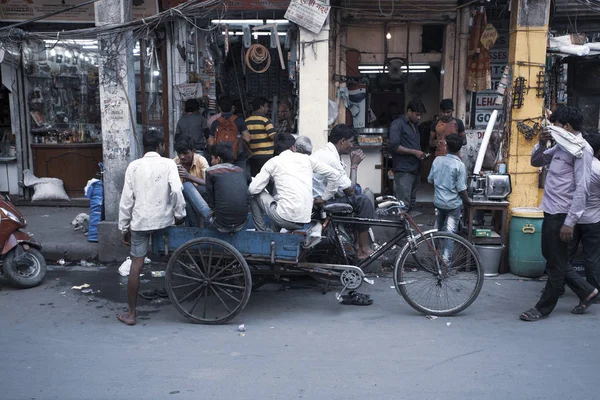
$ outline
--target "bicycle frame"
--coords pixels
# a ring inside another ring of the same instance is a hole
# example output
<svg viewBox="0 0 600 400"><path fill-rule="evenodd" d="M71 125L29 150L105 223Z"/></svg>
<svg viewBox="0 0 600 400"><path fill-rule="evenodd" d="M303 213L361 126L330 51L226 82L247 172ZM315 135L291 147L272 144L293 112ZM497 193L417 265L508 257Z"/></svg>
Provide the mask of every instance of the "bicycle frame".
<svg viewBox="0 0 600 400"><path fill-rule="evenodd" d="M324 228L329 222L333 223L333 227L335 234L338 247L339 247L348 263L348 258L340 237L340 233L337 224L348 224L358 226L370 226L390 227L402 229L394 237L384 244L365 259L360 261L357 266L362 269L369 266L369 265L394 246L406 239L408 244L412 246L415 242L416 238L436 230L422 231L407 213L401 212L399 221L378 219L372 219L348 216L328 215L323 224ZM413 229L417 231L419 235L415 235Z"/></svg>

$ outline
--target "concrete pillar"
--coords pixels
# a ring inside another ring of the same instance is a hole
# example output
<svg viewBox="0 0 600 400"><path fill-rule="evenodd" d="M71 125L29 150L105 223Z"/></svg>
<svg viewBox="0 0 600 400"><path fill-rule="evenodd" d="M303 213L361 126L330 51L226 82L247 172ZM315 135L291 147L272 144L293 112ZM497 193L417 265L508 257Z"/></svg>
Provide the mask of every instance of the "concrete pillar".
<svg viewBox="0 0 600 400"><path fill-rule="evenodd" d="M127 248L121 245L121 236L117 229L119 203L123 185L125 172L128 164L142 154L141 138L136 137L135 114L135 85L133 61L133 41L131 31L108 36L98 37L99 45L99 70L101 113L104 171L104 188L105 220L99 225L99 252L101 261L111 261L122 257L127 254ZM132 17L132 2L125 0L99 0L95 5L96 25L99 26L130 21Z"/></svg>
<svg viewBox="0 0 600 400"><path fill-rule="evenodd" d="M512 80L518 77L523 77L527 79L526 86L536 86L538 72L543 71L545 66L550 0L512 0L511 11L509 56L509 64L512 68ZM523 107L519 109L512 109L510 142L507 160L509 173L512 179L512 193L510 199L511 207L538 206L541 200L542 190L538 190L538 169L530 166L530 155L533 147L538 139L528 140L517 130L517 121L542 116L543 104L543 99L536 97L536 90L525 90Z"/></svg>
<svg viewBox="0 0 600 400"><path fill-rule="evenodd" d="M329 61L329 28L327 22L325 26L317 36L306 29L300 27L299 60L299 126L298 133L310 137L315 150L322 148L327 143L328 113Z"/></svg>

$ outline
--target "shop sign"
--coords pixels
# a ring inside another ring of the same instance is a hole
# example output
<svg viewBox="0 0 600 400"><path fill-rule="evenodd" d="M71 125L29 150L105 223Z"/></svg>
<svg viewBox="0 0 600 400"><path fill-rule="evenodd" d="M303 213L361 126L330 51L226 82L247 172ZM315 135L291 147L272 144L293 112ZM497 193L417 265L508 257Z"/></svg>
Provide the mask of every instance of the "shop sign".
<svg viewBox="0 0 600 400"><path fill-rule="evenodd" d="M190 99L194 99L199 98L203 96L203 91L202 84L198 83L190 83L184 84L176 85L177 91L180 97L176 99L184 101Z"/></svg>
<svg viewBox="0 0 600 400"><path fill-rule="evenodd" d="M290 0L226 0L227 10L283 10L287 9L290 3ZM169 9L178 6L178 5L186 2L188 0L162 0L163 9Z"/></svg>
<svg viewBox="0 0 600 400"><path fill-rule="evenodd" d="M315 34L318 34L321 30L327 19L331 7L316 0L291 0L284 17L285 18L310 31Z"/></svg>
<svg viewBox="0 0 600 400"><path fill-rule="evenodd" d="M475 127L478 129L485 129L492 115L493 109L483 109L481 110L477 109L475 113ZM498 127L499 123L502 118L502 112L503 111L499 110L498 116L496 120L495 127Z"/></svg>
<svg viewBox="0 0 600 400"><path fill-rule="evenodd" d="M495 105L495 101L498 96L494 93L484 93L478 92L476 96L476 110L491 109L495 109L499 107Z"/></svg>
<svg viewBox="0 0 600 400"><path fill-rule="evenodd" d="M25 21L46 15L81 4L81 0L18 0L2 0L0 7L0 20L7 22ZM84 6L60 13L47 19L44 19L40 22L77 23L95 23L95 18L94 3ZM133 19L139 19L149 17L158 13L158 4L157 0L136 0L133 9Z"/></svg>
<svg viewBox="0 0 600 400"><path fill-rule="evenodd" d="M491 63L508 63L508 49L497 49L493 48L495 49L490 50L489 55L490 53L490 59Z"/></svg>

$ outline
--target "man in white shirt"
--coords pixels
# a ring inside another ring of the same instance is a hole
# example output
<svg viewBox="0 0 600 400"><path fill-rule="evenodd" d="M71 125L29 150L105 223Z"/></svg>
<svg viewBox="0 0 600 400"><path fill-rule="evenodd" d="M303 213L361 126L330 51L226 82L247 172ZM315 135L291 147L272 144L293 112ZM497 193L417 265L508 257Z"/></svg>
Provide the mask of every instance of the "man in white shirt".
<svg viewBox="0 0 600 400"><path fill-rule="evenodd" d="M280 155L272 158L266 162L258 174L253 179L248 189L249 193L253 196L250 203L252 213L257 231L267 231L264 215L268 215L271 222L271 229L275 232L279 232L283 228L291 231L299 229L311 221L311 217L313 205L313 173L320 174L325 177L326 187L322 194L323 201L331 198L337 190L337 183L341 176L339 172L320 162L311 159L312 145L308 137L298 137L291 149L283 151ZM275 198L265 190L271 179L273 179L276 193Z"/></svg>
<svg viewBox="0 0 600 400"><path fill-rule="evenodd" d="M338 193L335 199L329 201L336 203L344 203L352 205L355 215L361 218L374 219L374 207L372 203L366 196L356 193L357 170L359 165L365 158L364 153L360 149L351 152L356 134L354 129L343 124L337 124L330 133L327 145L313 154L311 158L328 165L343 175L338 184ZM358 258L363 259L369 256L372 252L368 230L368 226L356 225L355 228L358 233ZM324 178L316 173L313 178L313 197L323 197L324 189ZM350 154L351 167L350 178L346 174L346 167L340 156L342 154Z"/></svg>
<svg viewBox="0 0 600 400"><path fill-rule="evenodd" d="M173 160L161 157L165 149L164 135L156 130L150 130L143 134L143 142L145 154L143 158L131 162L126 170L123 190L120 202L118 227L125 236L125 242L131 244L131 256L132 262L128 282L128 298L129 312L119 315L118 320L127 325L136 325L136 304L140 281L140 274L148 248L149 240L153 232L183 221L186 214L181 182L176 164Z"/></svg>

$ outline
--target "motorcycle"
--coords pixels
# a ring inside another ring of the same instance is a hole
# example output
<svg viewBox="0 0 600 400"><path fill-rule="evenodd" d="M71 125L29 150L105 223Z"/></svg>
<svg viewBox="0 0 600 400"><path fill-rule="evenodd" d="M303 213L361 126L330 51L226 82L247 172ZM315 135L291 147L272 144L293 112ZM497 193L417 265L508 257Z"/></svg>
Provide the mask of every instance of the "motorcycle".
<svg viewBox="0 0 600 400"><path fill-rule="evenodd" d="M7 195L3 194L0 197L0 276L3 276L11 285L21 288L29 288L37 286L42 282L46 274L46 262L40 251L42 247L39 243L35 241L29 233L22 231L26 226L26 221L23 216Z"/></svg>

